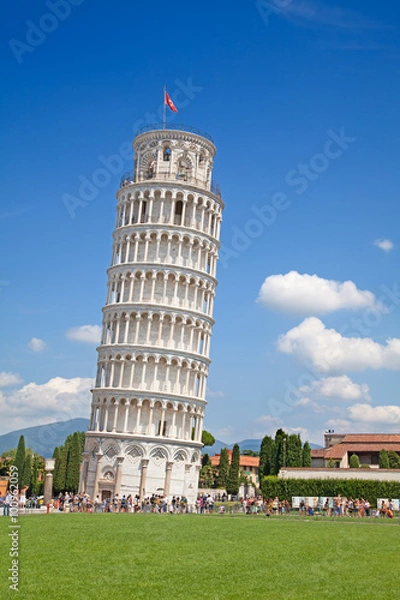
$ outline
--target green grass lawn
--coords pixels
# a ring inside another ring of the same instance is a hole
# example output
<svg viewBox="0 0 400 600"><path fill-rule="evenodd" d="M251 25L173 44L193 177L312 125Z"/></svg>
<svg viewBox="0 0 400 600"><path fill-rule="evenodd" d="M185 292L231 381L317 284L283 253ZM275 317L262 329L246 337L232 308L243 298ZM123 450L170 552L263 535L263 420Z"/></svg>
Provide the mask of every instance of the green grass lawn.
<svg viewBox="0 0 400 600"><path fill-rule="evenodd" d="M20 571L19 593L8 590L7 573L11 561L9 557L8 518L0 517L0 598L72 600L133 599L187 600L284 599L325 599L345 600L398 599L400 592L399 543L400 527L397 521L343 521L243 516L97 514L56 514L19 517Z"/></svg>

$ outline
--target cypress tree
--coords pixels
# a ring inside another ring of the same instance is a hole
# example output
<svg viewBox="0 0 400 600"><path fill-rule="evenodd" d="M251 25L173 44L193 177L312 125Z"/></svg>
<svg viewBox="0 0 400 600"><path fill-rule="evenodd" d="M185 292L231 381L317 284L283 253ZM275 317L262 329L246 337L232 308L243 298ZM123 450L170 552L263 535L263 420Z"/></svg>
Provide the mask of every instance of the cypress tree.
<svg viewBox="0 0 400 600"><path fill-rule="evenodd" d="M239 479L240 457L240 449L237 443L233 446L231 466L230 464L227 479L226 490L228 494L237 495L239 491Z"/></svg>
<svg viewBox="0 0 400 600"><path fill-rule="evenodd" d="M311 448L308 441L306 441L303 446L302 459L302 466L305 467L311 467Z"/></svg>
<svg viewBox="0 0 400 600"><path fill-rule="evenodd" d="M226 488L227 484L227 479L229 468L229 457L227 448L221 448L220 460L218 470L217 486L221 488Z"/></svg>
<svg viewBox="0 0 400 600"><path fill-rule="evenodd" d="M286 467L302 467L302 443L299 435L291 434L287 440L287 456Z"/></svg>
<svg viewBox="0 0 400 600"><path fill-rule="evenodd" d="M287 439L288 437L286 433L283 429L278 429L275 434L274 449L274 457L273 474L277 476L282 466L283 467L287 467Z"/></svg>
<svg viewBox="0 0 400 600"><path fill-rule="evenodd" d="M18 476L18 483L19 489L23 484L23 473L24 465L26 457L26 451L25 440L22 434L19 439L16 455L15 454L14 466L16 466L18 470L17 472Z"/></svg>
<svg viewBox="0 0 400 600"><path fill-rule="evenodd" d="M65 445L67 450L66 472L65 485L66 490L72 492L77 492L79 485L80 468L81 458L81 446L78 432L75 432Z"/></svg>
<svg viewBox="0 0 400 600"><path fill-rule="evenodd" d="M266 435L262 440L260 449L260 453L259 474L260 481L263 476L267 476L271 474L273 469L274 461L274 441L272 437Z"/></svg>
<svg viewBox="0 0 400 600"><path fill-rule="evenodd" d="M388 454L386 450L382 448L379 454L379 468L385 469L389 469L390 467Z"/></svg>
<svg viewBox="0 0 400 600"><path fill-rule="evenodd" d="M27 492L27 496L29 493L31 484L32 470L32 455L30 451L26 452L26 456L24 464L22 476L21 485L28 488Z"/></svg>

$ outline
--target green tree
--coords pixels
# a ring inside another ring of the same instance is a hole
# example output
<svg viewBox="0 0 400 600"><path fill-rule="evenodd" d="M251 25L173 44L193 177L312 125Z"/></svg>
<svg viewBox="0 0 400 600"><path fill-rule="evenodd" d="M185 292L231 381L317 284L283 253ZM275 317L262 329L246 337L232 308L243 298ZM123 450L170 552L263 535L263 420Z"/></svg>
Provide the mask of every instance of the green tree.
<svg viewBox="0 0 400 600"><path fill-rule="evenodd" d="M271 475L273 469L274 461L274 441L272 437L266 435L262 440L260 449L260 453L259 474L260 481L263 476Z"/></svg>
<svg viewBox="0 0 400 600"><path fill-rule="evenodd" d="M388 453L389 467L392 469L400 469L400 457L395 451L391 450Z"/></svg>
<svg viewBox="0 0 400 600"><path fill-rule="evenodd" d="M360 463L358 455L353 453L350 458L350 468L354 468L352 469L358 468L360 467Z"/></svg>
<svg viewBox="0 0 400 600"><path fill-rule="evenodd" d="M258 457L260 453L258 451L248 450L243 450L241 453L242 456L245 456Z"/></svg>
<svg viewBox="0 0 400 600"><path fill-rule="evenodd" d="M29 496L31 489L30 491L32 472L32 453L29 451L27 451L24 464L21 483L21 486L29 488L28 489L25 495Z"/></svg>
<svg viewBox="0 0 400 600"><path fill-rule="evenodd" d="M40 456L35 453L33 459L32 470L31 483L30 488L33 495L37 496L41 494L43 490L43 482L38 480L40 475L42 480L44 476L44 459Z"/></svg>
<svg viewBox="0 0 400 600"><path fill-rule="evenodd" d="M79 482L81 458L81 454L82 454L80 438L78 432L75 432L68 440L68 437L65 445L67 450L67 460L66 471L65 486L68 491L76 493L79 486Z"/></svg>
<svg viewBox="0 0 400 600"><path fill-rule="evenodd" d="M388 454L386 450L382 448L379 454L379 468L384 469L389 469L390 467Z"/></svg>
<svg viewBox="0 0 400 600"><path fill-rule="evenodd" d="M217 487L222 488L226 488L227 484L227 479L229 468L229 457L227 448L221 448L220 459L218 468Z"/></svg>
<svg viewBox="0 0 400 600"><path fill-rule="evenodd" d="M22 434L19 439L18 445L13 465L17 467L18 471L17 470L18 476L18 483L19 489L23 484L23 477L24 465L26 457L26 451L25 440Z"/></svg>
<svg viewBox="0 0 400 600"><path fill-rule="evenodd" d="M206 452L202 457L202 467L206 466L211 464L211 461L209 456Z"/></svg>
<svg viewBox="0 0 400 600"><path fill-rule="evenodd" d="M204 488L210 488L214 486L214 482L215 472L210 462L201 468L199 475L199 487Z"/></svg>
<svg viewBox="0 0 400 600"><path fill-rule="evenodd" d="M14 464L16 451L14 448L13 450L5 452L4 451L1 455L2 462L1 460L0 476L9 476L10 472L10 467Z"/></svg>
<svg viewBox="0 0 400 600"><path fill-rule="evenodd" d="M306 441L303 446L302 459L302 466L305 467L311 467L311 448L308 441Z"/></svg>
<svg viewBox="0 0 400 600"><path fill-rule="evenodd" d="M286 467L302 467L302 443L299 435L291 434L287 440L287 454Z"/></svg>
<svg viewBox="0 0 400 600"><path fill-rule="evenodd" d="M286 432L282 429L278 429L275 434L274 447L274 456L273 473L271 474L277 475L282 467L287 467L287 442L288 436Z"/></svg>
<svg viewBox="0 0 400 600"><path fill-rule="evenodd" d="M202 442L204 446L212 446L214 445L216 440L212 434L205 430L203 430L202 435Z"/></svg>
<svg viewBox="0 0 400 600"><path fill-rule="evenodd" d="M328 464L328 468L335 468L335 464L336 464L334 460L331 458L329 458Z"/></svg>
<svg viewBox="0 0 400 600"><path fill-rule="evenodd" d="M228 473L227 480L226 489L227 493L233 495L237 495L239 491L239 480L240 458L240 449L238 444L234 444L232 452L232 458Z"/></svg>

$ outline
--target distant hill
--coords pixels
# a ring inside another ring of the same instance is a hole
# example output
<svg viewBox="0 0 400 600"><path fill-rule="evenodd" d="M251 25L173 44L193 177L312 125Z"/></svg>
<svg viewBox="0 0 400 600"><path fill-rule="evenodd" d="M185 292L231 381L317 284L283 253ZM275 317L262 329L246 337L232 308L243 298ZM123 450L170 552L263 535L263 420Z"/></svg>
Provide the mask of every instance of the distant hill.
<svg viewBox="0 0 400 600"><path fill-rule="evenodd" d="M33 451L46 458L52 457L55 446L63 445L67 436L76 431L86 431L89 425L89 419L81 418L77 418L71 420L52 423L23 429L5 434L0 436L0 454L4 452L17 447L20 435L24 435L26 446L32 449Z"/></svg>

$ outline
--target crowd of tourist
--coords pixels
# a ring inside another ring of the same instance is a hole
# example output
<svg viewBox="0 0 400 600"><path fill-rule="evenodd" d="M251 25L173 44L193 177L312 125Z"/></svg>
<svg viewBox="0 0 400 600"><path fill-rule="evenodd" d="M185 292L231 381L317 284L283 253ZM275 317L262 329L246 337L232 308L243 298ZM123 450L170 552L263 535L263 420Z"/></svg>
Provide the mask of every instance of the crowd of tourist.
<svg viewBox="0 0 400 600"><path fill-rule="evenodd" d="M122 495L116 494L109 497L101 497L98 493L93 500L87 493L75 494L66 492L58 494L47 506L47 512L120 513L167 513L178 514L185 513L212 514L241 513L246 515L263 514L268 517L276 515L287 515L291 513L292 507L288 500L281 500L277 497L265 499L261 496L241 498L234 503L228 501L228 495L206 493L199 495L194 505L190 505L186 497L182 496L169 496L153 494L141 499L138 495ZM347 498L339 495L334 498L319 498L309 505L304 498L295 506L299 508L299 514L303 516L323 515L329 517L381 517L394 518L394 504L391 499L378 501L377 508L372 507L368 499L360 498ZM27 499L21 494L18 505L19 509L40 509L43 505L43 497L33 496ZM4 516L9 515L11 496L9 491L0 501Z"/></svg>
<svg viewBox="0 0 400 600"><path fill-rule="evenodd" d="M319 499L316 507L309 505L303 500L300 501L299 510L300 514L312 516L317 512L326 516L343 517L354 517L358 518L367 517L383 517L394 518L394 507L393 502L390 498L387 502L382 500L376 509L372 508L369 500L363 498L359 499L348 498L340 496L333 498L327 498L323 501Z"/></svg>

